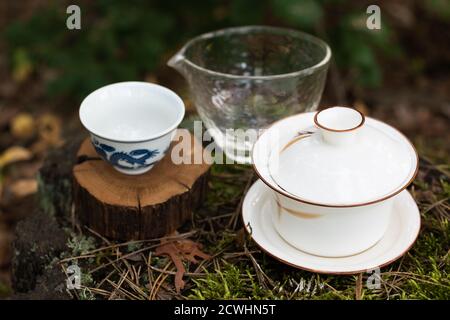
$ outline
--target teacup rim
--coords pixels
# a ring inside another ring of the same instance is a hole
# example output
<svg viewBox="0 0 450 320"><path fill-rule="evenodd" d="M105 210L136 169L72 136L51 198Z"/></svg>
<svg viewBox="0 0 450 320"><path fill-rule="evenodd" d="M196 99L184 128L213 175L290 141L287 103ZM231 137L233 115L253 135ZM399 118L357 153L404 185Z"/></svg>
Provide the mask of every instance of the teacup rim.
<svg viewBox="0 0 450 320"><path fill-rule="evenodd" d="M162 137L168 134L177 128L182 121L184 117L185 113L185 106L183 100L175 92L168 88L160 85L148 82L140 81L123 81L109 84L101 87L93 91L86 96L82 101L79 108L79 118L81 123L86 130L90 133L100 138L110 141L120 143L136 143L152 141ZM149 88L160 90L165 92L174 98L178 107L179 111L176 121L169 126L161 132L149 136L141 139L124 139L112 138L98 133L98 131L87 125L82 114L83 111L86 107L87 99L100 92L114 86L123 86L128 85L145 86Z"/></svg>
<svg viewBox="0 0 450 320"><path fill-rule="evenodd" d="M332 56L332 52L330 46L322 39L314 35L296 29L284 27L280 27L268 25L246 25L244 26L228 27L204 33L193 38L184 44L177 55L181 55L186 63L195 69L210 75L231 79L246 80L271 80L280 79L310 75L319 70L328 66ZM240 33L248 32L250 30L269 30L279 32L287 32L295 34L304 38L311 42L323 47L325 54L323 58L318 62L311 66L303 68L299 70L279 74L267 75L243 75L231 74L213 70L199 65L195 63L185 56L186 49L196 42L222 35L227 32Z"/></svg>

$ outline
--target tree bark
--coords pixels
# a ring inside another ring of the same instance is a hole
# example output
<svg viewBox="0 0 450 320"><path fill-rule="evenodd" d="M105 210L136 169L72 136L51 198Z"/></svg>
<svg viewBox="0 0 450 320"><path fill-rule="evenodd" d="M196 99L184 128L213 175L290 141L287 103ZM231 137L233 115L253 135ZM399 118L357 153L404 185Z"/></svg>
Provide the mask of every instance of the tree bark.
<svg viewBox="0 0 450 320"><path fill-rule="evenodd" d="M78 152L78 159L85 159L73 167L74 183L74 197L75 213L82 225L87 226L105 237L122 240L141 239L160 237L173 232L191 217L192 211L204 201L207 185L207 177L210 166L206 163L198 164L174 164L171 158L171 151L148 172L137 176L125 175L117 171L109 164L99 158L89 140L85 139ZM200 145L194 142L195 138L191 135L191 145L196 146L189 151L189 158L193 159L196 153L204 153Z"/></svg>

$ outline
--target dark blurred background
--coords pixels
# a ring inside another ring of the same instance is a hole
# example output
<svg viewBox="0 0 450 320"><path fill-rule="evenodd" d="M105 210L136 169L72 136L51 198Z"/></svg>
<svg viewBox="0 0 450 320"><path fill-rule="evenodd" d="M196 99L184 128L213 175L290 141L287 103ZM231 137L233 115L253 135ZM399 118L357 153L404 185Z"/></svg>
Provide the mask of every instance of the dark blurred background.
<svg viewBox="0 0 450 320"><path fill-rule="evenodd" d="M185 98L190 112L195 112L188 100L186 84L180 75L166 66L166 60L189 39L199 34L228 26L263 24L289 27L315 34L329 43L334 54L321 106L339 104L355 106L368 114L394 124L414 139L419 146L436 146L431 152L438 153L448 149L450 106L449 102L450 82L450 2L445 0L391 0L387 1L331 0L268 0L186 1L164 0L142 1L138 0L122 1L116 0L76 1L23 0L19 1L1 1L0 6L0 106L3 118L0 124L0 129L11 125L10 120L17 111L30 113L33 118L46 111L77 123L76 111L82 98L94 89L112 82L127 80L147 80L171 87ZM81 9L81 30L67 30L66 25L66 7L76 3ZM382 30L370 30L366 27L367 7L375 3L381 8ZM0 148L4 148L11 140L4 142L0 138Z"/></svg>

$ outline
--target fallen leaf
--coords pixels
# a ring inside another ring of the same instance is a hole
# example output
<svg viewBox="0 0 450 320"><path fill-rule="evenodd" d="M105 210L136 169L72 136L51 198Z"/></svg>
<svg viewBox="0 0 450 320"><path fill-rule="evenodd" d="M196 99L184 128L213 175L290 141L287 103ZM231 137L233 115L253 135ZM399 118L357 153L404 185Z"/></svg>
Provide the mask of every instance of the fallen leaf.
<svg viewBox="0 0 450 320"><path fill-rule="evenodd" d="M63 141L61 135L62 129L61 120L56 116L52 114L44 114L38 118L38 130L40 138L49 146L58 146L62 145Z"/></svg>
<svg viewBox="0 0 450 320"><path fill-rule="evenodd" d="M21 161L25 161L31 159L32 155L30 151L27 149L23 147L19 146L12 146L4 151L0 156L0 168L12 163Z"/></svg>
<svg viewBox="0 0 450 320"><path fill-rule="evenodd" d="M186 271L184 266L183 261L189 261L193 263L198 263L197 257L206 260L211 258L211 256L201 251L202 245L186 238L181 240L167 241L162 240L161 245L157 247L155 251L155 255L166 255L170 257L175 266L177 270L175 276L175 288L177 293L180 293L180 290L184 288L185 284L182 278Z"/></svg>
<svg viewBox="0 0 450 320"><path fill-rule="evenodd" d="M20 113L11 119L10 126L11 133L15 138L22 139L28 139L34 136L35 132L35 122L32 116L28 113Z"/></svg>
<svg viewBox="0 0 450 320"><path fill-rule="evenodd" d="M12 195L16 198L20 198L36 193L38 187L36 179L22 179L13 183L9 186L8 187L8 191L12 193Z"/></svg>

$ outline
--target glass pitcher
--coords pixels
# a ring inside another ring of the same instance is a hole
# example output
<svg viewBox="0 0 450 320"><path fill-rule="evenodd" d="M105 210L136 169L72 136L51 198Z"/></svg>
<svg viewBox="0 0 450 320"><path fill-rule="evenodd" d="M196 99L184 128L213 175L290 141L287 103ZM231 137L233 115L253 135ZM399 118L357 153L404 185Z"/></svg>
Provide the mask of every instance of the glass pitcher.
<svg viewBox="0 0 450 320"><path fill-rule="evenodd" d="M293 114L315 110L320 100L332 51L325 42L313 36L298 31L282 28L262 26L248 26L225 29L201 35L191 40L176 54L168 61L168 65L179 71L188 82L192 99L203 122L216 143L228 157L240 163L251 163L251 150L258 134L252 134L276 121Z"/></svg>

